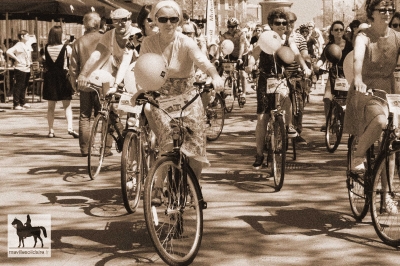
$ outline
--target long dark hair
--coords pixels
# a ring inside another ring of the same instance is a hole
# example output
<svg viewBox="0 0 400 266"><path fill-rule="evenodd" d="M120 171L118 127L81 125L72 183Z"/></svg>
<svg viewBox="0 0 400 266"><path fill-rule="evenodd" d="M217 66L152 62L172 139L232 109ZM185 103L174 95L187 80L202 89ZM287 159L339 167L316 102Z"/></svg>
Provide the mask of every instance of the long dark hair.
<svg viewBox="0 0 400 266"><path fill-rule="evenodd" d="M336 20L338 21L334 21L331 25L329 29L329 33L328 40L329 38L329 43L334 43L334 37L332 33L331 33L335 24L336 26L337 24L342 26L344 31L344 28L345 30L344 23L342 21Z"/></svg>
<svg viewBox="0 0 400 266"><path fill-rule="evenodd" d="M54 26L50 29L48 37L48 45L58 45L62 44L62 35L63 31L61 26L55 25L57 26Z"/></svg>
<svg viewBox="0 0 400 266"><path fill-rule="evenodd" d="M142 31L143 35L146 36L145 25L145 21L148 17L149 13L151 12L152 6L153 5L144 5L139 12L137 18L136 23L137 21L138 26Z"/></svg>

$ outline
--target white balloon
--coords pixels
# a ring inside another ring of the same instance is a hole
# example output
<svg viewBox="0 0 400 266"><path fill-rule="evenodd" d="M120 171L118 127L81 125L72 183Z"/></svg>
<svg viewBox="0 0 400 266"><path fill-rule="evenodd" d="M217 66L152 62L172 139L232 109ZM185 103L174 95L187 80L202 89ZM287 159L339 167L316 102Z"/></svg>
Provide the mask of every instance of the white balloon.
<svg viewBox="0 0 400 266"><path fill-rule="evenodd" d="M224 40L221 44L221 49L224 55L228 55L232 53L234 49L234 45L232 41L228 39Z"/></svg>
<svg viewBox="0 0 400 266"><path fill-rule="evenodd" d="M155 91L161 88L161 86L165 83L166 79L167 72L164 60L161 55L156 54L152 53L145 53L147 54L140 55L136 63L134 70L134 74L136 81L136 83L140 86L136 89L140 90L151 91Z"/></svg>
<svg viewBox="0 0 400 266"><path fill-rule="evenodd" d="M257 43L258 43L262 51L263 51L268 54L272 54L276 52L282 45L282 40L280 36L274 31L266 31L261 34Z"/></svg>
<svg viewBox="0 0 400 266"><path fill-rule="evenodd" d="M351 84L353 80L354 76L353 69L354 56L354 52L352 51L346 55L346 56L343 62L343 69L345 77L348 83Z"/></svg>

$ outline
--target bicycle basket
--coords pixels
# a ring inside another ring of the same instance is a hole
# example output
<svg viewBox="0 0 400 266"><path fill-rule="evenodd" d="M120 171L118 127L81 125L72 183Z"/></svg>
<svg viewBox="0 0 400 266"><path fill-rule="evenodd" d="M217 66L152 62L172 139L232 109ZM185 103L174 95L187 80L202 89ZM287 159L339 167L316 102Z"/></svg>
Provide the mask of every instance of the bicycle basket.
<svg viewBox="0 0 400 266"><path fill-rule="evenodd" d="M399 128L400 112L400 95L398 94L386 94L386 97L388 102L389 112L392 112L393 114L393 125L397 127L395 128Z"/></svg>
<svg viewBox="0 0 400 266"><path fill-rule="evenodd" d="M222 62L223 68L223 70L228 72L230 71L234 71L236 66L236 63L224 62L223 64Z"/></svg>

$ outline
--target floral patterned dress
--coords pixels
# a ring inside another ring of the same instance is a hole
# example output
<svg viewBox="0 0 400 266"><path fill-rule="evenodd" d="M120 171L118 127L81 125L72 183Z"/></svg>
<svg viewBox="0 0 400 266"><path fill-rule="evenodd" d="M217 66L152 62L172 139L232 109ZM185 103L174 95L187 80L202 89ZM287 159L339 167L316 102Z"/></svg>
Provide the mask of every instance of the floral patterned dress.
<svg viewBox="0 0 400 266"><path fill-rule="evenodd" d="M174 97L184 94L195 96L196 92L193 85L194 81L194 64L205 73L213 66L192 39L178 32L173 43L171 59L167 62L166 58L165 61L167 68L167 81L159 90L161 97ZM186 133L184 142L181 148L184 153L205 165L209 165L206 154L205 118L204 107L199 96L185 111L188 111L183 119L184 125L191 129L192 133ZM171 118L158 108L151 106L151 110L159 133L157 137L161 150L167 144L172 142L171 133L171 129L169 123ZM159 33L145 38L141 46L140 55L147 53L154 53L163 55L159 42Z"/></svg>

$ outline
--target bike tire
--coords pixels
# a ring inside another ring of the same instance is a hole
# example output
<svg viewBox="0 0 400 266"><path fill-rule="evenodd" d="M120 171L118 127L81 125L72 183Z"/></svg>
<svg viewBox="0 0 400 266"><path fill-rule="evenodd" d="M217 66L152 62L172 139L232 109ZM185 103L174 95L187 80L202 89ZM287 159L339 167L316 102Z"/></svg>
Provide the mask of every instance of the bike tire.
<svg viewBox="0 0 400 266"><path fill-rule="evenodd" d="M285 127L282 116L276 116L273 124L272 147L273 151L272 156L272 174L274 177L275 191L280 191L283 185L285 173L286 157L286 150L287 142Z"/></svg>
<svg viewBox="0 0 400 266"><path fill-rule="evenodd" d="M182 170L181 165L177 164L175 156L165 156L158 159L155 164L151 169L145 183L144 202L144 213L147 229L152 242L158 254L163 261L169 265L188 265L193 262L200 248L203 232L203 211L204 205L198 180L189 166L187 168L187 178L182 178ZM158 192L161 197L159 204L152 202ZM184 180L187 180L186 185ZM177 182L179 180L184 182Z"/></svg>
<svg viewBox="0 0 400 266"><path fill-rule="evenodd" d="M232 112L234 103L235 101L235 83L230 76L225 79L224 86L224 97L225 109L227 113L228 113Z"/></svg>
<svg viewBox="0 0 400 266"><path fill-rule="evenodd" d="M88 153L88 172L91 179L94 180L99 174L104 160L105 148L106 144L107 132L108 127L106 119L99 113L95 118L92 127L91 133L89 139L88 146L89 144Z"/></svg>
<svg viewBox="0 0 400 266"><path fill-rule="evenodd" d="M387 171L390 167L386 163L389 158L385 156L380 156L375 164L374 171L374 176L371 197L370 211L373 225L376 232L380 239L386 244L390 246L396 247L400 246L400 216L398 212L390 214L385 208L385 197L391 196L393 201L398 204L400 192L400 182L398 158L393 161L395 161L391 192L390 196L387 192L387 189L382 184L382 180L387 183Z"/></svg>
<svg viewBox="0 0 400 266"><path fill-rule="evenodd" d="M207 123L206 132L207 140L212 141L214 141L218 139L223 129L225 117L225 108L223 100L220 94L216 92L213 102L209 103L206 109Z"/></svg>
<svg viewBox="0 0 400 266"><path fill-rule="evenodd" d="M128 213L134 213L139 205L140 199L141 190L143 182L144 175L143 157L142 151L140 143L140 134L131 131L126 134L124 141L122 150L121 163L121 187L122 195L124 206Z"/></svg>
<svg viewBox="0 0 400 266"><path fill-rule="evenodd" d="M332 101L328 114L326 124L325 142L328 152L333 153L335 152L339 145L342 137L344 116L343 111L338 108L342 108L337 104L333 102Z"/></svg>
<svg viewBox="0 0 400 266"><path fill-rule="evenodd" d="M365 188L366 184L364 178L359 177L351 175L350 171L352 159L358 143L358 139L357 136L351 135L348 141L347 164L347 176L346 183L348 191L348 194L351 210L355 219L360 221L365 217L368 212L369 206L369 201L367 193Z"/></svg>

